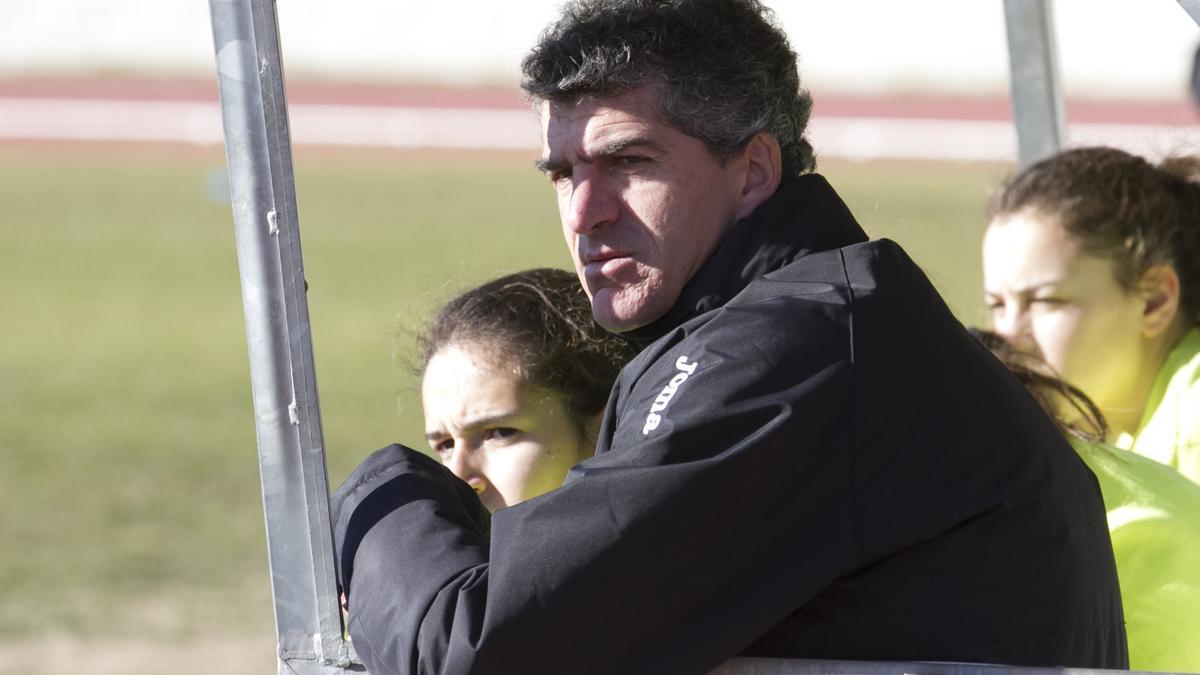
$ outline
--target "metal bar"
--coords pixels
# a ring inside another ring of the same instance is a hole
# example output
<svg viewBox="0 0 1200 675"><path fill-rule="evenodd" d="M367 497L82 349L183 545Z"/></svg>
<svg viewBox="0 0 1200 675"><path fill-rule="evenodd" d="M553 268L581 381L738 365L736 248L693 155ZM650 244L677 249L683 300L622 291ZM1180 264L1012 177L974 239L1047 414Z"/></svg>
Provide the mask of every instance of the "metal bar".
<svg viewBox="0 0 1200 675"><path fill-rule="evenodd" d="M856 661L757 658L738 657L729 661L708 675L1092 675L1113 674L1134 675L1138 673L1149 674L1144 671L1120 671L1112 670L1013 666L963 663Z"/></svg>
<svg viewBox="0 0 1200 675"><path fill-rule="evenodd" d="M1051 0L1004 0L1011 75L1011 92L1013 112L1018 140L1018 163L1023 168L1057 152L1064 146L1066 138L1065 105L1060 83Z"/></svg>
<svg viewBox="0 0 1200 675"><path fill-rule="evenodd" d="M1177 0L1181 6L1189 15L1197 25L1200 25L1200 0Z"/></svg>
<svg viewBox="0 0 1200 675"><path fill-rule="evenodd" d="M350 647L344 639L335 578L326 471L300 241L284 83L274 3L270 0L210 0L213 30L247 337L278 644L279 674L344 672L353 667Z"/></svg>

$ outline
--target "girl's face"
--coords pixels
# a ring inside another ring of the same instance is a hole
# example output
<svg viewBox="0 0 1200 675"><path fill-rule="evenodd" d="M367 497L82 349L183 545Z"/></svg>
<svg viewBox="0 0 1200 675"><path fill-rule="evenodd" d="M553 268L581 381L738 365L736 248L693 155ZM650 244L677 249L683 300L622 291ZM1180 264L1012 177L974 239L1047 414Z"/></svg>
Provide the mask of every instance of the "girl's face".
<svg viewBox="0 0 1200 675"><path fill-rule="evenodd" d="M1022 349L1036 348L1058 375L1087 394L1107 414L1117 416L1130 405L1130 392L1137 392L1146 377L1146 351L1142 319L1144 304L1138 294L1125 290L1117 282L1112 261L1080 252L1079 242L1064 232L1057 223L1035 212L1023 211L993 219L986 232L983 247L984 286L993 329Z"/></svg>
<svg viewBox="0 0 1200 675"><path fill-rule="evenodd" d="M450 345L437 352L426 365L422 388L426 438L446 466L457 476L471 485L491 512L558 488L570 467L594 453L594 443L568 413L560 397L529 385L513 372L490 362L485 351L470 346ZM589 419L588 429L595 425Z"/></svg>

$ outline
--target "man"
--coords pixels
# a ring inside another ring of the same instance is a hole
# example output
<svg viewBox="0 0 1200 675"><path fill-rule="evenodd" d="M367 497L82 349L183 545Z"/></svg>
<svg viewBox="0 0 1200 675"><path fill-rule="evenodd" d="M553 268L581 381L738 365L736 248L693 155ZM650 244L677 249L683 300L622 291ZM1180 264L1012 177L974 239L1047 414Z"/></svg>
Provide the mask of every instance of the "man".
<svg viewBox="0 0 1200 675"><path fill-rule="evenodd" d="M545 141L540 165L556 189L565 237L599 323L643 343L644 350L622 373L608 405L596 456L577 466L558 490L487 518L470 489L419 453L392 445L370 457L335 495L335 534L355 645L372 673L704 673L735 654L810 658L968 661L1050 666L1125 667L1127 654L1112 554L1097 483L1019 384L964 331L914 264L891 241L869 242L833 189L817 174L804 131L811 103L799 86L794 53L757 0L583 0L570 4L524 62L524 88L539 106Z"/></svg>

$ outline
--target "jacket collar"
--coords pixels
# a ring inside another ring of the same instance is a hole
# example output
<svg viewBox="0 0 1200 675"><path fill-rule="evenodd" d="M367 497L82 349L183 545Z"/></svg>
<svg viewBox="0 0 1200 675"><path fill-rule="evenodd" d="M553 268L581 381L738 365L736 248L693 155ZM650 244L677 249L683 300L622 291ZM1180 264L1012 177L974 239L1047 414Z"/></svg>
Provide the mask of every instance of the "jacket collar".
<svg viewBox="0 0 1200 675"><path fill-rule="evenodd" d="M623 334L643 347L691 318L724 305L754 280L807 254L867 241L867 236L844 203L825 179L816 173L785 179L774 194L748 217L736 222L722 238L715 252L683 289L675 305L663 316L654 322Z"/></svg>

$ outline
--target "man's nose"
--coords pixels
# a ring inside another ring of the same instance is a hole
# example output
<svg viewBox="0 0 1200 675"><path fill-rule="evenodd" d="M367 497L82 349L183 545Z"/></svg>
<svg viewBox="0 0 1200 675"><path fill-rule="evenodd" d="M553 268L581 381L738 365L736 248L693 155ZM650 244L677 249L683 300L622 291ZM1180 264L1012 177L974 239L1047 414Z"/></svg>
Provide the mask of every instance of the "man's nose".
<svg viewBox="0 0 1200 675"><path fill-rule="evenodd" d="M572 189L566 209L562 214L565 225L569 231L578 234L589 234L608 223L613 222L619 216L619 201L610 184L594 170L577 169L572 179Z"/></svg>
<svg viewBox="0 0 1200 675"><path fill-rule="evenodd" d="M477 494L483 494L488 488L488 481L475 460L475 454L461 447L457 447L444 463L452 473L472 487Z"/></svg>

